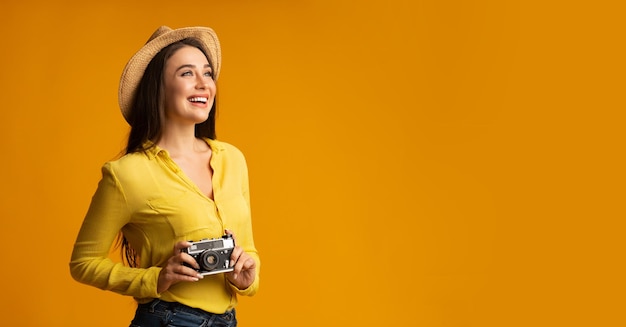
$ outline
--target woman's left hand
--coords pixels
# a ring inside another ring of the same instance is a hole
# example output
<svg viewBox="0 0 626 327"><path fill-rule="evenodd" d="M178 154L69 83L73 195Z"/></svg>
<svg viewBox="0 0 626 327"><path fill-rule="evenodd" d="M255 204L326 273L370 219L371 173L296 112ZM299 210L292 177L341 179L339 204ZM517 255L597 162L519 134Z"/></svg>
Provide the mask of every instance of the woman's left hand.
<svg viewBox="0 0 626 327"><path fill-rule="evenodd" d="M231 266L234 266L234 270L225 274L229 282L241 290L248 288L254 281L256 276L256 261L239 246L235 246L231 255ZM234 235L230 231L226 231L227 234Z"/></svg>

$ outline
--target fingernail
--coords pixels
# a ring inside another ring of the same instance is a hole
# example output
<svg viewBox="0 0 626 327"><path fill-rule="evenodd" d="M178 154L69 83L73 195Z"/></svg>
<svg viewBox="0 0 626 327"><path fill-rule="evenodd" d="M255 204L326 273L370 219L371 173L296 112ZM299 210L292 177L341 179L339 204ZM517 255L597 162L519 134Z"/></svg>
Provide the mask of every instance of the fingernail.
<svg viewBox="0 0 626 327"><path fill-rule="evenodd" d="M199 274L197 276L198 279L202 279L205 277L203 275Z"/></svg>
<svg viewBox="0 0 626 327"><path fill-rule="evenodd" d="M192 281L196 282L200 279L194 277L192 277Z"/></svg>
<svg viewBox="0 0 626 327"><path fill-rule="evenodd" d="M233 277L235 279L237 279L238 275L236 274L234 274Z"/></svg>

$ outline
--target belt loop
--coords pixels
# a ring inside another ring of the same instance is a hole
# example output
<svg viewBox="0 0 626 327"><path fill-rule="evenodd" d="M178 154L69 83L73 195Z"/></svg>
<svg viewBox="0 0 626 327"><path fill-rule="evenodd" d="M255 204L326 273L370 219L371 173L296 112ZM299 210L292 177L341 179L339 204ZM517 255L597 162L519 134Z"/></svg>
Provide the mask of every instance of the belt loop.
<svg viewBox="0 0 626 327"><path fill-rule="evenodd" d="M160 300L158 299L154 299L150 305L150 313L154 313L155 312L155 308L160 302Z"/></svg>

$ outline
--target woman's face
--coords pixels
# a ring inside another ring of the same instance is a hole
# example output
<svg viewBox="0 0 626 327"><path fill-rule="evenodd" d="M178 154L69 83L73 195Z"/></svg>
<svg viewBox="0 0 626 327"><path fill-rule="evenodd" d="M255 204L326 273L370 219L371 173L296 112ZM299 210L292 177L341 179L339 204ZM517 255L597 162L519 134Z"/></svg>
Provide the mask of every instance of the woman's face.
<svg viewBox="0 0 626 327"><path fill-rule="evenodd" d="M164 114L166 123L187 124L196 124L201 123L207 120L215 98L216 90L216 85L212 78L213 74L208 61L204 54L197 48L190 46L185 46L176 51L165 63L163 78L164 92Z"/></svg>

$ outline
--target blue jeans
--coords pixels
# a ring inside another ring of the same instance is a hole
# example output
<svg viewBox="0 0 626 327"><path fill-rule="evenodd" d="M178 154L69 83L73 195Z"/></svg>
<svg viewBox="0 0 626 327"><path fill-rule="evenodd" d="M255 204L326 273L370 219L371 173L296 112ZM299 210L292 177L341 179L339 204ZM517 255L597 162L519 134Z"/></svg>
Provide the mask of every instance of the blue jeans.
<svg viewBox="0 0 626 327"><path fill-rule="evenodd" d="M134 318L131 323L130 327L237 327L237 321L234 309L223 314L214 314L198 309L189 307L179 303L166 302L156 299L148 303L139 305Z"/></svg>

